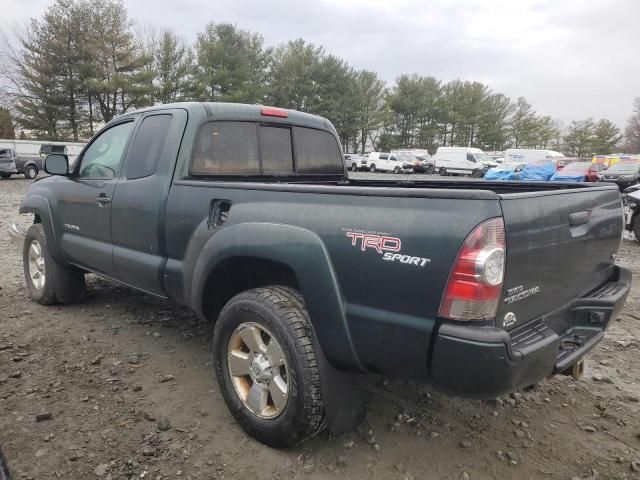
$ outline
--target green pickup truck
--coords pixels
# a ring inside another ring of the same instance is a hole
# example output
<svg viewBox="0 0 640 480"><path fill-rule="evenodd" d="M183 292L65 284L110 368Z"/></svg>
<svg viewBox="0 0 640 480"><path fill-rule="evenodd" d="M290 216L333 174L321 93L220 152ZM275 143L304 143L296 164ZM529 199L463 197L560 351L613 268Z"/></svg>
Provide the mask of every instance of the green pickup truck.
<svg viewBox="0 0 640 480"><path fill-rule="evenodd" d="M295 111L262 106L215 103L186 103L160 106L125 114L108 123L86 146L71 170L65 155L49 154L44 165L50 176L33 183L19 210L35 218L27 233L13 227L12 234L22 247L26 282L31 299L44 305L79 301L83 294L85 273L90 272L190 307L202 318L216 322L213 344L217 380L230 411L248 433L271 447L298 443L327 427L336 434L356 426L363 418L362 374L377 374L429 382L446 393L474 398L489 398L533 384L555 373L579 373L583 356L602 339L607 326L620 312L630 288L630 272L614 264L623 229L622 205L616 185L438 180L408 182L405 178L377 181L348 178L335 129L327 119Z"/></svg>

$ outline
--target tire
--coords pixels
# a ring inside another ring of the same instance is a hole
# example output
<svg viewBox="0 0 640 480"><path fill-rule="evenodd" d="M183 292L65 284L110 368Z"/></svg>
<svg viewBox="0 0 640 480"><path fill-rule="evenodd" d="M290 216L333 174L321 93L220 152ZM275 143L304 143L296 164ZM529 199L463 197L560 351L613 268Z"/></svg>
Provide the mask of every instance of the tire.
<svg viewBox="0 0 640 480"><path fill-rule="evenodd" d="M319 371L314 348L312 328L301 296L293 289L281 286L269 286L246 291L235 296L224 307L217 321L214 334L214 360L217 379L223 396L231 413L246 433L268 446L279 448L294 445L315 435L324 429L325 423ZM284 391L279 387L285 376L286 372L286 397L284 405L278 406L274 394ZM245 335L254 340L255 332L262 332L258 336L261 342L244 342ZM268 371L271 379L266 381L256 373L256 365L259 372ZM267 356L275 339L277 356ZM274 366L274 357L284 361L282 366ZM271 366L260 371L260 362L265 361ZM231 357L236 359L235 366L229 367ZM232 367L239 374L232 377ZM249 399L264 398L263 402ZM262 348L248 346L260 344Z"/></svg>
<svg viewBox="0 0 640 480"><path fill-rule="evenodd" d="M0 178L5 179L9 179L11 176L11 174L9 173L0 173Z"/></svg>
<svg viewBox="0 0 640 480"><path fill-rule="evenodd" d="M427 174L431 174L435 173L435 167L432 165L428 165L426 168L426 172Z"/></svg>
<svg viewBox="0 0 640 480"><path fill-rule="evenodd" d="M443 176L447 176L448 174L446 168L442 167L439 170L439 175Z"/></svg>
<svg viewBox="0 0 640 480"><path fill-rule="evenodd" d="M355 163L353 163L351 167L351 170L355 172L356 171L358 170L357 164Z"/></svg>
<svg viewBox="0 0 640 480"><path fill-rule="evenodd" d="M480 178L482 176L482 172L480 170L476 169L475 168L472 172L471 176L474 178Z"/></svg>
<svg viewBox="0 0 640 480"><path fill-rule="evenodd" d="M42 224L33 224L26 232L23 250L23 270L28 291L31 299L43 305L51 305L57 303L73 303L78 302L84 297L85 289L85 282L84 273L77 269L63 265L54 258L49 251L46 238Z"/></svg>
<svg viewBox="0 0 640 480"><path fill-rule="evenodd" d="M393 173L398 174L402 173L402 169L401 171L400 167L396 167L393 172Z"/></svg>
<svg viewBox="0 0 640 480"><path fill-rule="evenodd" d="M376 172L376 168L375 164L371 164L369 168L369 170L371 173L375 173Z"/></svg>
<svg viewBox="0 0 640 480"><path fill-rule="evenodd" d="M37 177L39 171L37 167L35 165L31 165L26 168L26 169L24 173L25 178L28 179L33 179Z"/></svg>

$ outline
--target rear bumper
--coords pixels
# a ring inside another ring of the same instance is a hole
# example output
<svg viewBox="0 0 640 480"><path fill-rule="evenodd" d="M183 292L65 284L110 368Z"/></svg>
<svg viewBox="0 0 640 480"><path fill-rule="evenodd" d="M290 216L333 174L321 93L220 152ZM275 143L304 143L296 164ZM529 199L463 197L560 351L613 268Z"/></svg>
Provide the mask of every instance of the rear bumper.
<svg viewBox="0 0 640 480"><path fill-rule="evenodd" d="M574 301L563 309L544 316L509 332L492 327L474 327L462 324L446 323L441 325L434 343L430 372L433 385L444 392L465 397L483 399L490 398L534 384L549 376L566 370L576 363L601 340L611 320L616 318L622 309L631 286L631 272L623 268L615 267L615 273L610 280L591 293Z"/></svg>

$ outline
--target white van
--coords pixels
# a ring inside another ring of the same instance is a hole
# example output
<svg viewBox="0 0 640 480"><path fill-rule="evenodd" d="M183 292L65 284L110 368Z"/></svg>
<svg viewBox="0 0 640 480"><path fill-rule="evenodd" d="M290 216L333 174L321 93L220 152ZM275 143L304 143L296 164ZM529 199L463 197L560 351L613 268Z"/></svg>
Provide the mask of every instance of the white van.
<svg viewBox="0 0 640 480"><path fill-rule="evenodd" d="M390 153L372 152L368 156L368 167L370 172L374 172L379 171L383 172L404 173L409 173L413 171L413 166L405 162L400 155Z"/></svg>
<svg viewBox="0 0 640 480"><path fill-rule="evenodd" d="M504 163L524 163L533 165L551 162L556 166L558 159L564 158L564 155L558 152L549 150L527 149L507 149L504 154Z"/></svg>
<svg viewBox="0 0 640 480"><path fill-rule="evenodd" d="M493 162L489 156L481 150L477 148L465 147L439 147L434 157L436 171L441 175L445 176L451 174L461 174L470 175L476 177L482 177L491 166L495 166L498 164Z"/></svg>

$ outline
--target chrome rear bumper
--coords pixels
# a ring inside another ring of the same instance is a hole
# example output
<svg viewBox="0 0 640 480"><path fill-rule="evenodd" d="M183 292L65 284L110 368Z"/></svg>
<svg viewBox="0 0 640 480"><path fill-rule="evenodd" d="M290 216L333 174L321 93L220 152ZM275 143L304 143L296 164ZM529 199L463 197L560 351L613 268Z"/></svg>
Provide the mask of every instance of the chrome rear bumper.
<svg viewBox="0 0 640 480"><path fill-rule="evenodd" d="M8 230L9 235L16 246L22 249L24 243L25 235L25 231L13 223Z"/></svg>

